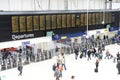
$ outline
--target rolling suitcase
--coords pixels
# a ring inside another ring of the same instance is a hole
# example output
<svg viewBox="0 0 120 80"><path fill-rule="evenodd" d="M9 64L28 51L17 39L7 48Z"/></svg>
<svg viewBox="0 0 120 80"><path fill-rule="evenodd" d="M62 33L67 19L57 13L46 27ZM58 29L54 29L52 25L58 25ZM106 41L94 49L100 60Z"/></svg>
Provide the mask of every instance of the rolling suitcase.
<svg viewBox="0 0 120 80"><path fill-rule="evenodd" d="M80 54L80 58L84 57L83 56L83 54Z"/></svg>
<svg viewBox="0 0 120 80"><path fill-rule="evenodd" d="M95 67L94 72L98 72L98 69L96 68Z"/></svg>

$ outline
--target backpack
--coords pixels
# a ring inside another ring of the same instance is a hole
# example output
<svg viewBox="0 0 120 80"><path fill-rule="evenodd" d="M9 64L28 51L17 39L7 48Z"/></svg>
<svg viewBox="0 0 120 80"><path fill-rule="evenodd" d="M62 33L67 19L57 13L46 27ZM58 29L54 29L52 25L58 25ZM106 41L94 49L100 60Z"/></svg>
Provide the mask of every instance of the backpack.
<svg viewBox="0 0 120 80"><path fill-rule="evenodd" d="M53 64L52 70L55 71L56 70L56 66L54 65Z"/></svg>

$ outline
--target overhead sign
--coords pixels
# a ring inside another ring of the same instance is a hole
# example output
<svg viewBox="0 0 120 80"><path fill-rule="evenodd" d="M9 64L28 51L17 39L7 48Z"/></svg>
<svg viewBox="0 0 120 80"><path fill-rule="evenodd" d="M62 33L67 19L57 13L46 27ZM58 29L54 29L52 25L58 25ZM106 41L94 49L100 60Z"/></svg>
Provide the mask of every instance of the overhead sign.
<svg viewBox="0 0 120 80"><path fill-rule="evenodd" d="M25 45L30 44L30 41L26 41L21 43L23 44L21 45Z"/></svg>
<svg viewBox="0 0 120 80"><path fill-rule="evenodd" d="M68 37L66 36L61 36L61 39L66 39Z"/></svg>
<svg viewBox="0 0 120 80"><path fill-rule="evenodd" d="M109 23L107 26L106 24L106 28L110 28L111 27Z"/></svg>
<svg viewBox="0 0 120 80"><path fill-rule="evenodd" d="M52 40L60 40L60 35L56 34L54 35L52 35Z"/></svg>
<svg viewBox="0 0 120 80"><path fill-rule="evenodd" d="M46 36L52 36L53 35L53 31L47 31L46 34Z"/></svg>

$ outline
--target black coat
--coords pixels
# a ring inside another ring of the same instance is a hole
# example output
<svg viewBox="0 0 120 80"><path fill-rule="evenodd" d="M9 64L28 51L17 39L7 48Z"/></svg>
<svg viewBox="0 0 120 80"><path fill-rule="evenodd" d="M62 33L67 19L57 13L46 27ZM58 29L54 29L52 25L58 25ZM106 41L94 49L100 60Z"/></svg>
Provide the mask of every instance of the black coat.
<svg viewBox="0 0 120 80"><path fill-rule="evenodd" d="M78 51L79 53L78 49L75 49L75 54L78 55Z"/></svg>
<svg viewBox="0 0 120 80"><path fill-rule="evenodd" d="M53 70L54 72L56 70L56 66L54 64L52 68Z"/></svg>
<svg viewBox="0 0 120 80"><path fill-rule="evenodd" d="M116 67L120 70L120 62L118 62Z"/></svg>
<svg viewBox="0 0 120 80"><path fill-rule="evenodd" d="M91 53L90 49L87 53L90 58Z"/></svg>
<svg viewBox="0 0 120 80"><path fill-rule="evenodd" d="M117 57L117 61L120 60L120 57Z"/></svg>
<svg viewBox="0 0 120 80"><path fill-rule="evenodd" d="M96 67L97 69L99 65L99 62L97 62L95 63Z"/></svg>

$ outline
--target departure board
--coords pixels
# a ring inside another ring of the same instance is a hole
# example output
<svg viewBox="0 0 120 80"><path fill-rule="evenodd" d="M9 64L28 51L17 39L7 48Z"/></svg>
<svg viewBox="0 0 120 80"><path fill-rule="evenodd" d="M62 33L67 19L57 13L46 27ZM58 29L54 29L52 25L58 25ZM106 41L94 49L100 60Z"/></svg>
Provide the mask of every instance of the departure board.
<svg viewBox="0 0 120 80"><path fill-rule="evenodd" d="M100 13L99 17L100 15L100 25L102 23L103 19L103 13Z"/></svg>
<svg viewBox="0 0 120 80"><path fill-rule="evenodd" d="M72 16L71 19L71 24L72 22L71 26L74 27L75 27L75 14L70 15Z"/></svg>
<svg viewBox="0 0 120 80"><path fill-rule="evenodd" d="M92 25L92 19L91 21L92 14L89 13L88 16L88 24L91 25Z"/></svg>
<svg viewBox="0 0 120 80"><path fill-rule="evenodd" d="M32 31L32 16L27 16L27 31Z"/></svg>
<svg viewBox="0 0 120 80"><path fill-rule="evenodd" d="M46 15L46 29L51 29L51 24L50 19L50 15Z"/></svg>
<svg viewBox="0 0 120 80"><path fill-rule="evenodd" d="M80 26L80 15L78 14L76 14L76 26Z"/></svg>
<svg viewBox="0 0 120 80"><path fill-rule="evenodd" d="M70 27L71 26L71 22L70 21L71 17L70 14L67 14L67 27Z"/></svg>
<svg viewBox="0 0 120 80"><path fill-rule="evenodd" d="M66 19L66 15L64 13L62 16L62 28L66 28L66 21L67 23Z"/></svg>
<svg viewBox="0 0 120 80"><path fill-rule="evenodd" d="M61 26L61 20L62 22L61 17L61 15L57 15L57 28L61 28L62 24Z"/></svg>
<svg viewBox="0 0 120 80"><path fill-rule="evenodd" d="M96 23L96 24L100 24L100 17L99 13L96 13L95 19Z"/></svg>
<svg viewBox="0 0 120 80"><path fill-rule="evenodd" d="M26 21L25 16L21 16L19 17L20 25L20 32L25 32L26 30Z"/></svg>
<svg viewBox="0 0 120 80"><path fill-rule="evenodd" d="M113 15L111 13L107 14L109 15L109 21L107 22L111 23L112 21L111 22L112 18L111 16Z"/></svg>
<svg viewBox="0 0 120 80"><path fill-rule="evenodd" d="M95 13L93 13L92 16L92 25L95 25L96 24L95 21L96 23L95 18Z"/></svg>
<svg viewBox="0 0 120 80"><path fill-rule="evenodd" d="M109 23L109 14L107 13L105 13L105 22L108 23Z"/></svg>
<svg viewBox="0 0 120 80"><path fill-rule="evenodd" d="M39 16L35 16L33 17L34 27L34 31L38 31L39 29Z"/></svg>
<svg viewBox="0 0 120 80"><path fill-rule="evenodd" d="M83 26L86 26L87 24L87 14L84 14L83 18L84 22ZM88 23L88 25L89 25L89 24Z"/></svg>
<svg viewBox="0 0 120 80"><path fill-rule="evenodd" d="M12 33L15 33L19 31L18 28L19 24L18 26L18 16L12 16Z"/></svg>
<svg viewBox="0 0 120 80"><path fill-rule="evenodd" d="M52 29L56 29L56 25L57 21L56 23L57 19L56 21L56 15L52 15Z"/></svg>
<svg viewBox="0 0 120 80"><path fill-rule="evenodd" d="M45 30L45 17L46 16L42 15L40 17L40 30Z"/></svg>

